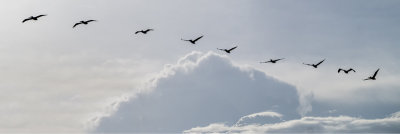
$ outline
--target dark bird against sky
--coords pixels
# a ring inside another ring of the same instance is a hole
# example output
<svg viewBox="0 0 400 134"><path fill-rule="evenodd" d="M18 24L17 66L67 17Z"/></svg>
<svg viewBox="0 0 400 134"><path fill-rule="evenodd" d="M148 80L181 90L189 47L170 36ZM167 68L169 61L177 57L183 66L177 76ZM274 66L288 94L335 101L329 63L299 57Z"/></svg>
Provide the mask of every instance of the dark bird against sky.
<svg viewBox="0 0 400 134"><path fill-rule="evenodd" d="M201 36L193 40L192 39L188 40L182 39L180 40L191 42L189 43L195 44L198 40L202 38L204 36Z"/></svg>
<svg viewBox="0 0 400 134"><path fill-rule="evenodd" d="M234 47L229 49L221 49L217 48L218 50L225 51L227 53L229 53L233 50L237 48L237 46Z"/></svg>
<svg viewBox="0 0 400 134"><path fill-rule="evenodd" d="M310 64L302 63L305 65L311 66L315 68L316 68L322 63L326 60L325 59L316 64Z"/></svg>
<svg viewBox="0 0 400 134"><path fill-rule="evenodd" d="M341 68L338 69L338 73L340 73L342 71L347 74L351 71L356 72L355 70L351 68L347 70L345 70Z"/></svg>
<svg viewBox="0 0 400 134"><path fill-rule="evenodd" d="M30 17L23 20L22 23L23 23L29 20L36 20L34 21L38 20L38 18L45 16L47 16L43 14L43 15L34 16L30 16Z"/></svg>
<svg viewBox="0 0 400 134"><path fill-rule="evenodd" d="M377 69L373 75L374 76L369 76L368 78L364 79L364 81L367 80L376 80L376 76L378 72L380 69Z"/></svg>
<svg viewBox="0 0 400 134"><path fill-rule="evenodd" d="M283 58L279 59L270 59L269 61L259 62L262 63L277 63L275 62L285 59Z"/></svg>
<svg viewBox="0 0 400 134"><path fill-rule="evenodd" d="M141 33L146 34L148 33L146 32L153 31L153 29L147 29L145 30L136 31L135 34Z"/></svg>
<svg viewBox="0 0 400 134"><path fill-rule="evenodd" d="M88 25L87 24L90 22L95 21L97 20L88 20L86 21L81 21L77 23L74 24L73 27L74 28L79 25L82 24Z"/></svg>

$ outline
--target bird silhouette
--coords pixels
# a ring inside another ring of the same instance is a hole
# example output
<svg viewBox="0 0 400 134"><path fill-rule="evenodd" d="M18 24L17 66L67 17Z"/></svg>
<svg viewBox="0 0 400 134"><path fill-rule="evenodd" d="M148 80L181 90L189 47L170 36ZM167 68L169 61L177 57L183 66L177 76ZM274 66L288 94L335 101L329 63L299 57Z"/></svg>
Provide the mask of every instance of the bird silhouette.
<svg viewBox="0 0 400 134"><path fill-rule="evenodd" d="M23 20L22 23L23 23L29 20L36 20L34 21L39 20L37 19L44 16L48 16L44 14L42 15L34 16L30 16L30 17Z"/></svg>
<svg viewBox="0 0 400 134"><path fill-rule="evenodd" d="M376 76L378 72L380 69L377 69L373 75L374 76L369 76L368 78L364 79L364 81L367 80L376 80Z"/></svg>
<svg viewBox="0 0 400 134"><path fill-rule="evenodd" d="M234 47L229 49L222 49L216 48L219 50L224 51L229 54L231 51L237 48L237 46Z"/></svg>
<svg viewBox="0 0 400 134"><path fill-rule="evenodd" d="M145 30L136 31L135 34L141 33L146 34L148 33L146 32L153 31L153 29L147 29Z"/></svg>
<svg viewBox="0 0 400 134"><path fill-rule="evenodd" d="M316 64L310 64L302 63L305 65L311 66L315 68L317 68L321 63L325 61L325 59Z"/></svg>
<svg viewBox="0 0 400 134"><path fill-rule="evenodd" d="M194 44L200 39L204 36L203 35L193 40L192 39L188 40L182 39L181 40L190 42L190 43Z"/></svg>
<svg viewBox="0 0 400 134"><path fill-rule="evenodd" d="M74 28L79 25L82 24L87 25L89 22L96 21L98 20L88 20L86 21L81 21L77 23L74 24L73 27Z"/></svg>
<svg viewBox="0 0 400 134"><path fill-rule="evenodd" d="M260 62L260 64L263 63L277 63L275 62L285 59L283 58L279 59L271 59L268 61Z"/></svg>
<svg viewBox="0 0 400 134"><path fill-rule="evenodd" d="M341 68L338 69L338 73L340 73L342 71L347 74L351 71L356 72L355 70L351 68L347 70L345 70Z"/></svg>

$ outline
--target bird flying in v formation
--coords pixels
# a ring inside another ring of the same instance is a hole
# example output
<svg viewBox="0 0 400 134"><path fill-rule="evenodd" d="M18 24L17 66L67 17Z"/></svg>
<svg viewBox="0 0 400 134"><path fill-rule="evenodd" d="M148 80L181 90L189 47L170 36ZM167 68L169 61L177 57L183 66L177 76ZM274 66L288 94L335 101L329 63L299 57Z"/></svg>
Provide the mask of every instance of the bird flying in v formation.
<svg viewBox="0 0 400 134"><path fill-rule="evenodd" d="M282 58L278 59L271 59L268 61L264 61L259 63L276 63L276 62L284 59L285 58Z"/></svg>
<svg viewBox="0 0 400 134"><path fill-rule="evenodd" d="M194 39L185 40L187 39L181 39L181 40L190 42L190 43L194 44L200 39L204 36L203 35L199 37L193 40Z"/></svg>
<svg viewBox="0 0 400 134"><path fill-rule="evenodd" d="M310 64L302 63L305 65L311 66L315 68L316 68L322 63L326 60L325 59L316 64Z"/></svg>
<svg viewBox="0 0 400 134"><path fill-rule="evenodd" d="M88 22L98 21L96 20L91 20L83 21L83 20L79 22L74 24L72 28L74 28L79 25L82 24L86 25L90 23Z"/></svg>
<svg viewBox="0 0 400 134"><path fill-rule="evenodd" d="M373 75L374 76L369 76L368 78L364 79L364 81L367 80L376 80L376 78L377 74L380 69L377 69Z"/></svg>
<svg viewBox="0 0 400 134"><path fill-rule="evenodd" d="M347 70L341 69L343 68L339 68L338 71L339 74L342 70L345 74L347 74L351 71L356 72L355 70L351 68Z"/></svg>
<svg viewBox="0 0 400 134"><path fill-rule="evenodd" d="M136 31L135 34L141 33L146 34L150 31L153 31L155 29L148 29L144 30Z"/></svg>
<svg viewBox="0 0 400 134"><path fill-rule="evenodd" d="M224 51L229 54L232 53L230 52L238 47L236 45L235 47L228 49L222 49L216 48L219 50Z"/></svg>
<svg viewBox="0 0 400 134"><path fill-rule="evenodd" d="M30 20L36 20L34 21L39 20L37 19L44 16L48 16L44 14L36 16L30 16L30 17L23 20L22 23L23 23Z"/></svg>

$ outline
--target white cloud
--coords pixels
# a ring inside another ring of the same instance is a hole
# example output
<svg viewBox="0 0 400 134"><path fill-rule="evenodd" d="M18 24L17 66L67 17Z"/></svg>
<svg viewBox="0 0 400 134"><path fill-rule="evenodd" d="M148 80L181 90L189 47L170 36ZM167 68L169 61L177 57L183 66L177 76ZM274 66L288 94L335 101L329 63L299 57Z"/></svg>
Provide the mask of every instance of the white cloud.
<svg viewBox="0 0 400 134"><path fill-rule="evenodd" d="M304 117L300 119L291 120L278 123L268 124L263 124L237 125L231 126L221 123L216 123L203 127L197 127L184 131L186 133L223 133L227 132L232 133L372 133L396 133L400 132L400 116L399 112L392 114L392 116L380 119L365 119L346 116L326 117Z"/></svg>
<svg viewBox="0 0 400 134"><path fill-rule="evenodd" d="M269 117L268 121L272 122L277 120L272 118L278 118L280 122L281 120L283 116L284 115L282 115L278 113L269 111L264 111L266 112L261 112L248 115L241 117L235 124L235 126L237 126L241 125L246 121L253 119L256 119L258 117Z"/></svg>
<svg viewBox="0 0 400 134"><path fill-rule="evenodd" d="M312 92L299 92L294 87L267 76L263 72L247 66L239 66L231 62L227 56L218 55L212 52L205 53L193 52L181 57L176 64L165 65L165 67L155 78L150 81L141 94L137 94L129 99L115 102L113 106L117 105L114 113L95 117L96 121L91 123L97 126L92 132L179 132L185 129L189 132L304 132L394 132L399 131L393 127L398 125L399 113L387 118L380 118L389 112L398 111L398 104L390 96L387 101L379 96L379 101L372 103L359 98L357 103L342 104L343 100L331 101L323 101L315 100ZM359 93L360 97L373 98L373 96L381 93L377 90L368 89L366 93ZM306 113L311 113L306 117L300 118L299 114L305 117ZM389 90L386 94L398 92ZM197 126L207 126L205 127L191 128Z"/></svg>
<svg viewBox="0 0 400 134"><path fill-rule="evenodd" d="M238 66L234 64L225 56L218 55L211 52L205 53L193 52L181 58L175 65L167 65L163 71L154 79L150 83L152 88L151 92L140 94L126 102L121 102L120 106L116 112L110 116L101 118L99 125L93 132L179 132L197 126L206 125L212 122L223 122L234 125L240 117L246 115L239 123L251 122L250 120L256 117L266 117L275 122L281 120L297 118L300 117L296 110L299 105L297 90L292 86L265 75L264 73L249 67ZM247 115L259 111L267 111L255 114Z"/></svg>

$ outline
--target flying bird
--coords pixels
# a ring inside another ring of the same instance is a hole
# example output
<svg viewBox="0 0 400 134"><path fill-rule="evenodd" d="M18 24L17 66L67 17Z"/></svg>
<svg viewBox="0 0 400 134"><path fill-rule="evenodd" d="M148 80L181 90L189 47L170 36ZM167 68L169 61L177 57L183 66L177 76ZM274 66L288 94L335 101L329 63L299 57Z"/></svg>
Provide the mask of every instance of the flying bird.
<svg viewBox="0 0 400 134"><path fill-rule="evenodd" d="M342 71L347 74L351 71L356 72L355 70L351 68L347 70L345 70L341 68L338 69L338 73L340 73Z"/></svg>
<svg viewBox="0 0 400 134"><path fill-rule="evenodd" d="M302 63L305 65L311 66L315 68L317 68L321 63L325 61L325 59L316 64L310 64Z"/></svg>
<svg viewBox="0 0 400 134"><path fill-rule="evenodd" d="M148 33L146 32L153 31L153 29L147 29L145 30L136 31L135 34L141 33L146 34Z"/></svg>
<svg viewBox="0 0 400 134"><path fill-rule="evenodd" d="M216 48L219 50L224 51L229 54L231 51L237 48L237 46L234 47L229 49L222 49Z"/></svg>
<svg viewBox="0 0 400 134"><path fill-rule="evenodd" d="M86 26L89 22L96 21L98 20L88 20L86 21L81 21L77 23L74 24L73 27L74 28L79 25L81 24L85 24Z"/></svg>
<svg viewBox="0 0 400 134"><path fill-rule="evenodd" d="M378 72L380 69L377 69L373 75L374 76L369 76L368 78L364 79L364 81L367 80L376 80L376 76Z"/></svg>
<svg viewBox="0 0 400 134"><path fill-rule="evenodd" d="M277 63L275 62L285 59L283 58L279 59L271 59L268 61L260 62L260 64L263 63Z"/></svg>
<svg viewBox="0 0 400 134"><path fill-rule="evenodd" d="M194 44L200 39L204 36L203 35L193 40L192 39L188 40L182 39L181 40L190 42L190 43Z"/></svg>
<svg viewBox="0 0 400 134"><path fill-rule="evenodd" d="M39 18L47 15L44 14L42 15L34 16L30 16L30 17L23 20L22 23L23 23L29 20L35 20L35 21L39 19L37 18Z"/></svg>

